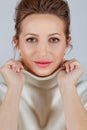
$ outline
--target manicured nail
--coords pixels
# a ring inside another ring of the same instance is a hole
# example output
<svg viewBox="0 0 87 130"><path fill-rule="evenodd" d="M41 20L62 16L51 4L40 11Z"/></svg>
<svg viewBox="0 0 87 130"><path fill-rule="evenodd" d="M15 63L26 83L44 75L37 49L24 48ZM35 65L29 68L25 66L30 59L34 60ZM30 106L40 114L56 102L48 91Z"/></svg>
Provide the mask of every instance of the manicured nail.
<svg viewBox="0 0 87 130"><path fill-rule="evenodd" d="M18 69L18 72L20 72L20 69Z"/></svg>
<svg viewBox="0 0 87 130"><path fill-rule="evenodd" d="M69 71L67 68L66 70L67 74Z"/></svg>

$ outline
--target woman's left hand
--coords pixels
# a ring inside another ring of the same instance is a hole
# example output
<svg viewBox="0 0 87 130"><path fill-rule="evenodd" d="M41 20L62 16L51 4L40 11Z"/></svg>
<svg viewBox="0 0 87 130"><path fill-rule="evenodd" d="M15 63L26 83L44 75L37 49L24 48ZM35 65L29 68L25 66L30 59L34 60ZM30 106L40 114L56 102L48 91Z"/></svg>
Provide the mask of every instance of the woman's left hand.
<svg viewBox="0 0 87 130"><path fill-rule="evenodd" d="M59 86L63 86L74 85L75 86L78 80L81 76L83 73L83 69L80 63L75 59L70 59L72 60L66 60L61 68L59 73L58 74L58 84Z"/></svg>

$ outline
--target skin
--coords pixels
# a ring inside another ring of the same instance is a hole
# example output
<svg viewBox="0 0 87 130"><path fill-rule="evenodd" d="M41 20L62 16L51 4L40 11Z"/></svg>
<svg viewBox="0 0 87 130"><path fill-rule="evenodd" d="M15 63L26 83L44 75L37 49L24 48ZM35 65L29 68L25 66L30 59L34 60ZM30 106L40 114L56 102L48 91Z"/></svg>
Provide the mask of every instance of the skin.
<svg viewBox="0 0 87 130"><path fill-rule="evenodd" d="M29 16L22 22L21 28L21 32L19 36L19 39L14 38L14 41L21 55L24 64L27 70L34 74L38 76L47 76L53 73L57 68L61 68L58 74L57 81L58 79L58 86L60 91L64 106L65 121L66 121L67 130L87 130L87 111L85 110L77 93L76 87L76 83L83 73L83 69L81 65L76 59L72 59L64 62L62 66L61 65L64 55L65 52L70 40L70 36L67 40L66 38L64 24L62 20L57 17L53 15L35 15L37 14ZM8 90L4 99L3 103L1 104L0 111L0 129L7 130L17 130L17 126L19 109L19 103L24 81L24 76L22 72L24 68L23 69L23 65L19 62L14 60L14 59L10 59L6 64L1 67L0 68L0 72L4 79L8 87ZM49 65L49 67L42 67L38 66L33 62L36 60L41 60L39 61L49 60L53 63ZM32 43L29 39L30 37L34 37L33 41ZM30 33L35 33L31 36ZM58 33L55 36L54 33ZM55 38L54 40L52 39ZM14 104L15 101L15 106Z"/></svg>
<svg viewBox="0 0 87 130"><path fill-rule="evenodd" d="M66 36L64 32L65 28L63 21L57 17L53 15L35 15L37 14L29 16L26 18L25 18L21 26L21 32L19 36L19 40L15 42L18 43L18 48L25 66L26 66L27 70L31 71L34 74L40 76L47 76L51 74L58 68L59 68L63 60L64 54L66 50L66 48L69 43L70 37L67 39L66 40ZM38 66L33 62L35 61L50 61L51 63L50 65L46 67L42 67Z"/></svg>

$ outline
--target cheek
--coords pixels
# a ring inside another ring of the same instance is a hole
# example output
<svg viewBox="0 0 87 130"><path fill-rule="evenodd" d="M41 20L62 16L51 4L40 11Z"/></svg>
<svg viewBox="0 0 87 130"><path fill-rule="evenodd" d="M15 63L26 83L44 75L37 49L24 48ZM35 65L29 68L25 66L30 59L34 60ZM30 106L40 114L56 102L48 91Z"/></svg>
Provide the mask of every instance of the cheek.
<svg viewBox="0 0 87 130"><path fill-rule="evenodd" d="M55 53L56 57L60 57L64 56L66 48L65 47L61 47L57 49L56 48Z"/></svg>
<svg viewBox="0 0 87 130"><path fill-rule="evenodd" d="M25 49L24 47L21 51L21 56L23 61L27 63L29 63L29 61L31 61L35 58L36 54L35 51L28 48Z"/></svg>
<svg viewBox="0 0 87 130"><path fill-rule="evenodd" d="M21 45L20 50L20 51L22 55L27 55L25 56L30 55L33 53L33 50L29 48L29 47L25 45Z"/></svg>
<svg viewBox="0 0 87 130"><path fill-rule="evenodd" d="M30 56L31 56L31 52L27 49L22 49L21 52L21 56L26 58Z"/></svg>

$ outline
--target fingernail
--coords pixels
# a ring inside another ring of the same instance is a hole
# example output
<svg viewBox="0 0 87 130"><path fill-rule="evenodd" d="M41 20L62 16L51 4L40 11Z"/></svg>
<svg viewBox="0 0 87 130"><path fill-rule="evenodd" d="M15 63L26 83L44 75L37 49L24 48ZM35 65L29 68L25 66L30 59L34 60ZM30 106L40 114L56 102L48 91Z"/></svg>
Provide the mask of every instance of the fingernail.
<svg viewBox="0 0 87 130"><path fill-rule="evenodd" d="M67 68L66 70L67 74L69 71Z"/></svg>
<svg viewBox="0 0 87 130"><path fill-rule="evenodd" d="M18 69L18 72L20 72L20 69Z"/></svg>

